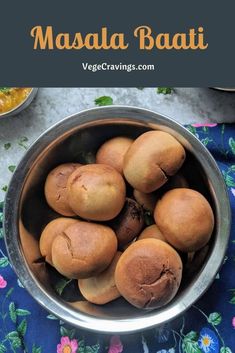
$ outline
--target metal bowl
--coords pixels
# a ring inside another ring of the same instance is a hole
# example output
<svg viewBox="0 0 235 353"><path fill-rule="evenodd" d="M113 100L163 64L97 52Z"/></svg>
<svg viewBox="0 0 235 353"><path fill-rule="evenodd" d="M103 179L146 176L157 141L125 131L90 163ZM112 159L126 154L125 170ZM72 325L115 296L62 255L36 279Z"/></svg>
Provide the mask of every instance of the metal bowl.
<svg viewBox="0 0 235 353"><path fill-rule="evenodd" d="M218 87L214 87L214 89L226 92L235 92L235 88L230 88Z"/></svg>
<svg viewBox="0 0 235 353"><path fill-rule="evenodd" d="M0 118L13 116L20 113L21 112L29 106L35 97L38 91L38 88L32 88L30 92L26 98L18 105L9 111L2 113L0 113Z"/></svg>
<svg viewBox="0 0 235 353"><path fill-rule="evenodd" d="M230 229L230 207L226 187L221 174L212 156L199 140L185 128L171 119L155 112L134 107L118 106L110 106L86 110L64 119L40 136L27 152L19 164L12 178L5 201L4 220L5 240L11 262L21 282L33 297L45 308L55 315L75 326L86 329L106 333L116 332L123 333L129 333L160 325L180 315L192 305L209 287L223 261L228 241ZM184 166L184 171L190 180L191 185L205 195L213 207L216 222L213 236L206 253L204 249L200 255L196 270L186 276L176 296L169 304L158 310L149 311L136 309L130 305L123 299L119 299L103 306L96 306L83 300L76 286L66 292L63 298L56 294L53 285L59 278L58 273L40 259L38 241L41 231L47 222L55 217L54 212L47 206L44 196L43 188L46 176L50 170L60 163L76 161L83 163L93 160L97 149L105 140L114 136L125 135L135 138L142 133L152 129L158 129L171 133L183 144L187 152L187 161Z"/></svg>

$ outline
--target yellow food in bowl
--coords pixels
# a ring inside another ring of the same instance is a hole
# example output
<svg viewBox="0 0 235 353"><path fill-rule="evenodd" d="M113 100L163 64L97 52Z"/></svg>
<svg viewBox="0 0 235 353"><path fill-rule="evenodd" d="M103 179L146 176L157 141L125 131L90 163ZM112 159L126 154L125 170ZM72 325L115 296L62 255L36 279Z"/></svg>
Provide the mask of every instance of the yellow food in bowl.
<svg viewBox="0 0 235 353"><path fill-rule="evenodd" d="M32 89L33 88L10 88L0 87L0 114L10 111L18 106L27 98L30 93Z"/></svg>

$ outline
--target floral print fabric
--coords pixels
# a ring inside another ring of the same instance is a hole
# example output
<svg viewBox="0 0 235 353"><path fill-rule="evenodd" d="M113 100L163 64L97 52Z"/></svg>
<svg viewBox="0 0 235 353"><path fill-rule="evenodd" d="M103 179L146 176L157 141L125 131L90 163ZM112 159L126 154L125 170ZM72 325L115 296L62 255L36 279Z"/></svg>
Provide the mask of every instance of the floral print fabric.
<svg viewBox="0 0 235 353"><path fill-rule="evenodd" d="M223 174L228 190L232 209L233 221L229 245L223 266L206 294L182 316L160 327L130 335L98 335L73 328L47 312L27 293L15 275L8 260L3 237L3 232L1 227L3 202L0 206L0 353L20 352L37 353L100 353L104 352L111 353L199 353L235 353L235 222L234 218L235 212L235 125L195 124L186 127L211 151Z"/></svg>

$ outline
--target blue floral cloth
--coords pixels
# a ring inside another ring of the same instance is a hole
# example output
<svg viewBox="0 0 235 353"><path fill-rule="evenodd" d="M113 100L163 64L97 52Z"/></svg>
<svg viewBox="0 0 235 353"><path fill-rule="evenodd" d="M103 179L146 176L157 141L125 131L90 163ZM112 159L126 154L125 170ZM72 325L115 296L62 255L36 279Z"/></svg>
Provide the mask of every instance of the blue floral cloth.
<svg viewBox="0 0 235 353"><path fill-rule="evenodd" d="M167 323L164 327L148 330L137 334L117 336L100 335L75 329L51 315L40 306L36 302L25 290L17 278L9 263L4 243L2 227L0 230L0 353L9 352L51 353L55 352L62 353L99 353L103 352L116 353L122 352L133 353L220 353L235 353L235 222L234 218L235 212L235 125L218 125L214 124L206 125L195 124L186 127L204 143L214 156L223 174L228 189L232 209L233 221L230 240L224 264L210 288L203 297L182 316L173 321ZM0 215L2 218L2 202L0 208Z"/></svg>

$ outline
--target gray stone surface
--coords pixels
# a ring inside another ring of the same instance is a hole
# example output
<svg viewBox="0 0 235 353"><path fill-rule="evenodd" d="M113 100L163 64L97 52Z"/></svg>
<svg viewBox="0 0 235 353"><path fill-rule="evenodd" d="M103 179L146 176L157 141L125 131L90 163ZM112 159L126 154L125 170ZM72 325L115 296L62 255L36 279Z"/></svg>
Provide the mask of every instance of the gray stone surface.
<svg viewBox="0 0 235 353"><path fill-rule="evenodd" d="M9 118L0 119L0 200L3 199L5 193L1 190L4 185L8 183L12 174L8 169L8 165L16 165L26 150L21 145L20 147L19 142L22 137L26 136L28 139L27 145L31 144L39 135L52 125L68 115L75 113L81 110L95 106L94 99L100 96L107 95L112 97L115 104L133 105L150 109L165 114L183 124L209 122L235 122L235 93L220 92L209 88L176 88L173 94L167 95L157 94L156 88L145 88L142 90L135 88L40 88L36 98L29 108L17 116ZM7 143L11 143L11 147L7 150L3 146Z"/></svg>

